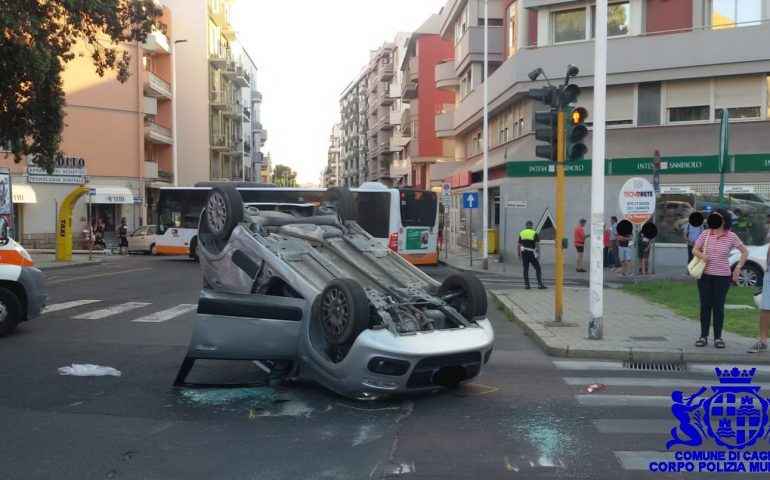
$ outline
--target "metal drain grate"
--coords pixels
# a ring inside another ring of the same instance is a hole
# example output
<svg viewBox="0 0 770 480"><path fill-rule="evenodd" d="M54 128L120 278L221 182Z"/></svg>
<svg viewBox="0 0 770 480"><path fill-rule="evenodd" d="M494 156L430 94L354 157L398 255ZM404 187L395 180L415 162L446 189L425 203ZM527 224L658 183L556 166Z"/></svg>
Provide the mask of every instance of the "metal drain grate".
<svg viewBox="0 0 770 480"><path fill-rule="evenodd" d="M655 371L686 371L686 365L682 363L656 363L640 362L626 361L622 364L624 369Z"/></svg>

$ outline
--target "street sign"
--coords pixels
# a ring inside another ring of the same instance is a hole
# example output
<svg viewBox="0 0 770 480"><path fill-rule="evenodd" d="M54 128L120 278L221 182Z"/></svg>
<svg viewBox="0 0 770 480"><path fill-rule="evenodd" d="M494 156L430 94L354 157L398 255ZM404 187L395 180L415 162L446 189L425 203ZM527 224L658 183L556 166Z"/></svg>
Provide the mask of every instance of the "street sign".
<svg viewBox="0 0 770 480"><path fill-rule="evenodd" d="M447 210L449 205L451 201L451 195L450 184L445 182L446 183L442 183L442 202Z"/></svg>
<svg viewBox="0 0 770 480"><path fill-rule="evenodd" d="M654 214L656 203L656 196L654 188L646 179L639 177L633 177L624 183L619 195L620 210L624 217L632 223L637 224L644 224Z"/></svg>
<svg viewBox="0 0 770 480"><path fill-rule="evenodd" d="M462 204L463 208L472 209L477 209L479 204L479 196L478 192L462 192Z"/></svg>
<svg viewBox="0 0 770 480"><path fill-rule="evenodd" d="M506 201L504 205L508 208L512 208L525 209L527 208L528 202L527 201L517 200L514 200L510 201Z"/></svg>

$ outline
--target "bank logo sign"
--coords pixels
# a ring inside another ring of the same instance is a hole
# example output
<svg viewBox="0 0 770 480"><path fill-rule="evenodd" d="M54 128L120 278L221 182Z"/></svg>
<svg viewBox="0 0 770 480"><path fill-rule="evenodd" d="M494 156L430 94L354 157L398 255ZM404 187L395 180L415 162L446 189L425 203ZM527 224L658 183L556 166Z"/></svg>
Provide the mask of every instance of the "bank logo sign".
<svg viewBox="0 0 770 480"><path fill-rule="evenodd" d="M704 385L692 396L687 396L681 391L673 391L671 413L680 425L671 429L671 438L665 446L669 450L677 446L692 447L707 446L713 450L692 451L676 449L673 462L650 462L650 471L661 472L770 472L770 451L743 450L761 440L767 440L770 433L768 426L768 400L759 395L760 386L750 385L757 368L743 369L735 367L723 370L717 367L715 371L720 385L710 386L711 396Z"/></svg>

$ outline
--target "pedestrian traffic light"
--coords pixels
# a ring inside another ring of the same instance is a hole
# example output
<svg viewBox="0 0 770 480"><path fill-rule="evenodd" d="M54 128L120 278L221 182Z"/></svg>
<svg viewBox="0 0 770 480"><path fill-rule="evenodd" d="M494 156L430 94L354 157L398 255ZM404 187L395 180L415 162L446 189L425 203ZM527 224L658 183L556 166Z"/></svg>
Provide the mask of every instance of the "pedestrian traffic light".
<svg viewBox="0 0 770 480"><path fill-rule="evenodd" d="M544 158L551 160L556 160L557 140L557 130L558 110L549 110L547 111L535 111L535 138L538 140L548 142L544 145L536 145L535 154L537 157Z"/></svg>
<svg viewBox="0 0 770 480"><path fill-rule="evenodd" d="M588 150L584 142L585 138L588 134L588 130L584 123L586 118L588 117L588 113L586 109L582 107L573 108L568 106L566 110L566 161L573 161L582 160Z"/></svg>

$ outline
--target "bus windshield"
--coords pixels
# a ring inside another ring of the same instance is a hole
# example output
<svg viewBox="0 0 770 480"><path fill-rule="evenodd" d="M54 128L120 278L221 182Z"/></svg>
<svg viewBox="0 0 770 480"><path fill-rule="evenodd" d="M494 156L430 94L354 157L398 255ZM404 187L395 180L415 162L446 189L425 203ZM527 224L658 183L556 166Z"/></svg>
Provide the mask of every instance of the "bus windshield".
<svg viewBox="0 0 770 480"><path fill-rule="evenodd" d="M427 226L431 227L435 225L437 212L437 196L435 192L422 190L408 190L402 189L400 192L400 209L402 225L406 227L415 226Z"/></svg>

